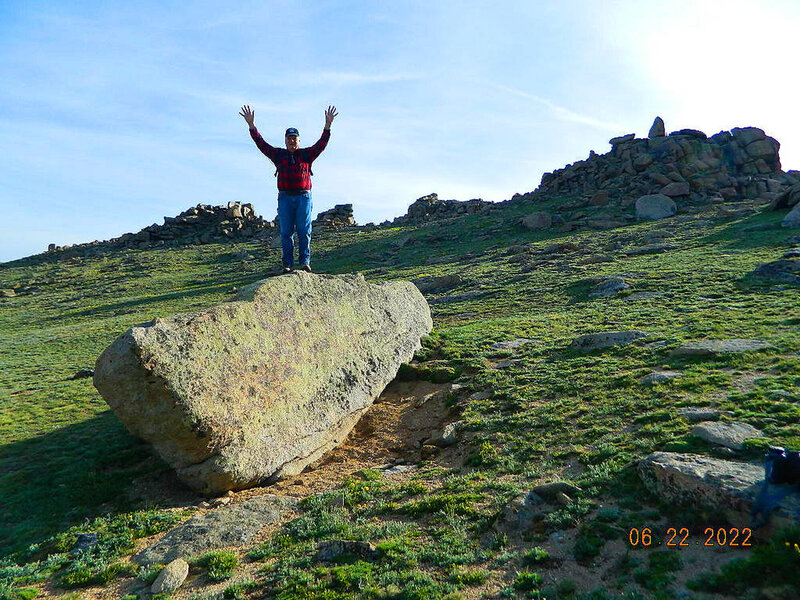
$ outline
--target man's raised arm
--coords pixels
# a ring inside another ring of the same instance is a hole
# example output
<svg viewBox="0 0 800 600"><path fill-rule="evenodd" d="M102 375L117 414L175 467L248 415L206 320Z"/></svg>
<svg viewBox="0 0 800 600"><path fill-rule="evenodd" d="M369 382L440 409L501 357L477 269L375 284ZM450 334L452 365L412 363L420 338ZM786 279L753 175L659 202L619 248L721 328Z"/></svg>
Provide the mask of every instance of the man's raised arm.
<svg viewBox="0 0 800 600"><path fill-rule="evenodd" d="M315 160L322 152L325 149L330 138L330 127L335 117L339 115L335 107L329 105L328 109L325 112L325 124L323 132L319 140L314 145L310 147L311 161Z"/></svg>
<svg viewBox="0 0 800 600"><path fill-rule="evenodd" d="M276 153L276 148L268 144L262 137L258 131L254 123L254 112L250 109L249 105L244 105L239 114L244 118L248 125L251 137L261 152L271 160L274 160Z"/></svg>

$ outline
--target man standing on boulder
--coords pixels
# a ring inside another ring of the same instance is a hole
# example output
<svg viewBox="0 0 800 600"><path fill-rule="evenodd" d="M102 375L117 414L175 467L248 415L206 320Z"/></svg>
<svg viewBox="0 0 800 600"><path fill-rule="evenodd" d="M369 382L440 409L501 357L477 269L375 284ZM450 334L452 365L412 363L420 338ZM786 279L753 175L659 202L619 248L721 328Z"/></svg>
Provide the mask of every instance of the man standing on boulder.
<svg viewBox="0 0 800 600"><path fill-rule="evenodd" d="M330 138L330 128L333 120L338 114L335 106L329 106L325 113L325 125L321 137L313 146L306 148L299 148L299 131L292 127L286 129L285 138L286 149L274 147L265 142L254 124L254 113L248 105L243 105L240 114L248 124L250 135L261 152L275 164L278 190L278 214L281 236L283 273L289 273L294 269L293 242L292 235L296 229L298 240L298 257L301 270L311 272L310 261L310 246L312 201L311 190L312 163L325 149Z"/></svg>

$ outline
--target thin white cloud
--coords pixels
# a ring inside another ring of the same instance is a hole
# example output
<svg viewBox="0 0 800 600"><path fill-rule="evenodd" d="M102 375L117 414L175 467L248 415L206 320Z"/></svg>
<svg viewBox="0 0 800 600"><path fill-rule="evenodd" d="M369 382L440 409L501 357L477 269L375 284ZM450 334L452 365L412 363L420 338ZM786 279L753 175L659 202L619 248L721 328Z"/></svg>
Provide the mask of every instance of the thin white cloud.
<svg viewBox="0 0 800 600"><path fill-rule="evenodd" d="M340 71L319 71L317 72L308 72L298 77L296 81L306 81L314 85L321 83L343 85L381 83L387 83L418 80L422 76L411 73L373 73L373 74L354 72Z"/></svg>
<svg viewBox="0 0 800 600"><path fill-rule="evenodd" d="M482 82L487 86L504 92L513 94L539 103L551 110L556 118L564 121L584 124L601 129L616 132L620 132L626 127L617 123L607 122L583 115L558 105L542 97L508 86L491 82Z"/></svg>

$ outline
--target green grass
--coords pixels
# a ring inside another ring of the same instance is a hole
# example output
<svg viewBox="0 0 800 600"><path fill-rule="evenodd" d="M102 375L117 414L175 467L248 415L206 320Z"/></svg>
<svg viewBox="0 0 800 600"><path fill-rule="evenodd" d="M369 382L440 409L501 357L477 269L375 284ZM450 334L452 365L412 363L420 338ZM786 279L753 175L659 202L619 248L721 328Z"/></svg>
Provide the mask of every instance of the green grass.
<svg viewBox="0 0 800 600"><path fill-rule="evenodd" d="M454 302L432 302L435 329L401 377L446 381L456 378L472 392L487 391L485 400L450 399L464 425L467 465L458 471L429 462L411 481L397 485L372 470L353 476L337 491L305 500L302 515L248 553L247 560L263 562L265 570L252 585L230 584L230 599L263 593L271 597L442 598L487 579L511 593L539 594L532 572L550 568L547 557L489 530L504 503L541 480L565 479L581 485L585 492L537 522L536 545L551 531L579 527L573 555L587 565L620 530L641 517L639 505L653 502L629 464L656 449L710 453L710 447L688 434L692 426L677 415L682 406L712 406L763 430L769 443L800 448L800 321L789 309L797 304L797 288L753 279L748 274L760 263L779 258L792 232L778 228L742 233L747 225L780 222L782 213L758 213L746 218L718 219L699 229L689 219L635 224L612 230L569 233L527 232L513 222L531 210L550 209L572 198L547 198L540 202L511 204L489 213L419 226L329 233L314 239L314 266L321 273L363 272L371 282L459 273L462 285L428 295L430 300L476 293ZM0 265L0 288L15 288L18 296L0 301L0 553L0 598L25 597L31 584L50 579L74 586L132 575L117 565L133 539L147 531L126 515L175 514L134 492L133 481L172 478L170 470L115 419L88 379L68 379L81 368L91 368L100 352L130 326L158 317L204 308L228 299L232 289L260 279L279 262L278 251L251 242L144 251L124 251L82 259L44 255ZM774 345L771 349L726 358L674 358L669 351L686 341L727 337L762 339ZM320 564L314 561L317 543L331 538L373 542L382 554L377 563ZM644 329L655 344L615 347L582 354L568 348L572 339L587 332ZM650 593L668 593L671 570L654 563L620 566L620 579ZM589 299L590 277L623 274L635 292L657 292L662 295L643 301L629 295ZM88 526L101 530L106 550L83 563L67 556L69 536ZM626 255L624 251L648 243L649 236L667 231L676 249L662 254ZM637 380L656 369L681 370L682 377L648 387ZM536 341L513 351L490 350L492 343L525 337ZM602 515L594 510L608 498L616 499L622 514ZM757 459L765 442L751 444L744 455ZM608 589L582 596L617 597L619 589ZM238 262L232 253L249 250L256 259ZM557 597L582 597L565 583ZM118 524L118 530L105 534L100 519ZM747 563L730 568L747 577ZM707 586L722 586L728 571ZM601 254L606 262L581 264ZM507 359L507 369L492 366Z"/></svg>
<svg viewBox="0 0 800 600"><path fill-rule="evenodd" d="M193 564L205 569L208 580L212 582L217 582L229 579L232 575L239 562L237 555L230 551L219 550L206 553L194 560Z"/></svg>
<svg viewBox="0 0 800 600"><path fill-rule="evenodd" d="M110 517L98 517L80 526L74 526L49 538L42 543L29 547L28 551L0 561L0 589L14 590L28 584L41 582L51 579L64 588L84 587L90 585L105 585L118 578L136 576L139 570L134 564L120 560L133 549L135 540L155 534L169 529L187 515L186 511L175 511L171 512L151 510L120 514ZM78 534L89 532L96 534L96 543L80 550L75 549Z"/></svg>
<svg viewBox="0 0 800 600"><path fill-rule="evenodd" d="M758 588L766 582L773 588L789 588L787 598L796 593L797 579L797 571L800 566L800 527L796 526L785 530L767 543L756 546L750 556L734 560L726 564L716 573L707 573L690 582L689 586L692 590L730 594L742 594L750 588Z"/></svg>

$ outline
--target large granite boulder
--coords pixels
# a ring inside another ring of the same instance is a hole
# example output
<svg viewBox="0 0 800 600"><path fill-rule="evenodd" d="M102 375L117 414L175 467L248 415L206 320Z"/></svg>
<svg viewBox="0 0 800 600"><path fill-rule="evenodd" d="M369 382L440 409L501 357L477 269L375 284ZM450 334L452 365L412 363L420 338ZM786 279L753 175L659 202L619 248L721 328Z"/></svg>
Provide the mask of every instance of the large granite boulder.
<svg viewBox="0 0 800 600"><path fill-rule="evenodd" d="M96 361L94 385L122 422L134 434L149 442L187 485L205 494L245 488L298 472L340 442L396 374L401 363L409 361L432 325L429 307L418 289L410 282L367 283L361 275L327 276L299 272L257 282L241 290L234 300L199 312L181 314L133 327L111 344Z"/></svg>

